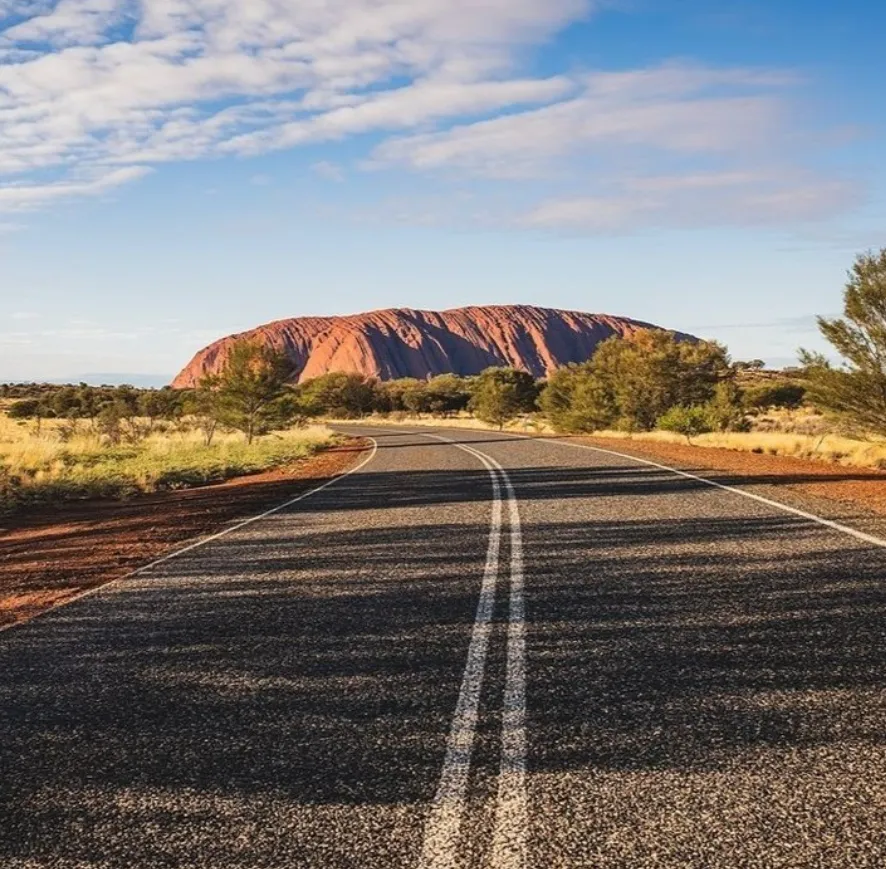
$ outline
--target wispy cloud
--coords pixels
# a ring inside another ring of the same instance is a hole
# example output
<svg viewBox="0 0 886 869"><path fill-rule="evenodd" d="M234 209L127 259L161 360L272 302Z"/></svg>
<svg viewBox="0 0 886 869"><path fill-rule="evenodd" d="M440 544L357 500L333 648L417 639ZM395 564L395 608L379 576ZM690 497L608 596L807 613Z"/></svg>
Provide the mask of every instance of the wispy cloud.
<svg viewBox="0 0 886 869"><path fill-rule="evenodd" d="M720 155L772 149L773 140L783 140L787 105L780 91L793 80L777 73L749 70L725 70L679 64L624 73L595 73L580 77L574 84L572 96L544 107L452 127L444 131L392 139L379 146L373 155L376 165L402 164L419 169L456 168L484 176L512 177L544 175L562 166L563 159L583 154L629 149L687 154Z"/></svg>
<svg viewBox="0 0 886 869"><path fill-rule="evenodd" d="M318 3L241 0L41 0L3 4L7 25L0 33L0 211L25 211L71 197L97 195L144 176L155 165L221 155L246 156L372 134L373 149L360 168L406 170L495 181L547 182L528 195L511 225L595 233L662 224L706 224L713 214L738 223L804 221L834 214L857 200L853 185L804 167L809 134L793 119L791 89L800 83L791 72L675 63L618 72L576 72L528 77L522 64L526 47L543 44L566 25L594 14L602 0L328 0ZM318 176L341 181L345 168L325 159L312 166Z"/></svg>
<svg viewBox="0 0 886 869"><path fill-rule="evenodd" d="M398 0L333 0L323 3L281 3L274 0L166 0L136 5L127 0L62 0L58 2L6 4L7 27L0 31L0 60L4 61L0 99L0 175L27 174L53 166L93 172L109 164L138 166L223 152L253 153L375 129L407 129L429 121L555 99L570 85L566 80L525 80L512 77L516 53L522 45L538 42L594 8L592 0L434 0L403 4ZM76 192L91 192L80 180L64 178L44 195L36 182L23 186L28 192L0 197L0 207Z"/></svg>
<svg viewBox="0 0 886 869"><path fill-rule="evenodd" d="M315 162L310 169L318 176L327 180L338 182L343 182L345 179L345 173L343 168L339 165L330 161L323 161Z"/></svg>
<svg viewBox="0 0 886 869"><path fill-rule="evenodd" d="M545 200L517 219L519 223L528 227L596 232L603 233L645 228L680 228L717 225L777 225L806 222L827 218L856 204L863 194L851 180L831 179L786 168L771 167L763 171L733 171L663 176L611 176L601 193L585 196L569 196Z"/></svg>
<svg viewBox="0 0 886 869"><path fill-rule="evenodd" d="M114 188L143 177L152 171L149 167L139 166L107 169L90 177L79 178L75 175L66 180L41 183L27 183L17 182L0 185L0 211L24 211L34 209L52 201L75 196L93 196L105 193Z"/></svg>

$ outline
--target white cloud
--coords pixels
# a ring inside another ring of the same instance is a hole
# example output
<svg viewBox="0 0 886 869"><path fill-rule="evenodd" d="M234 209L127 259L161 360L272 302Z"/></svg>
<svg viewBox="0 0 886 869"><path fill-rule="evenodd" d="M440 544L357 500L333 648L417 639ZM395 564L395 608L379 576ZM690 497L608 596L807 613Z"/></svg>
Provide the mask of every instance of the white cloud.
<svg viewBox="0 0 886 869"><path fill-rule="evenodd" d="M93 177L36 184L14 183L0 186L0 211L24 211L34 209L51 201L74 196L89 196L98 195L144 176L150 172L149 168L141 166L132 166L109 170Z"/></svg>
<svg viewBox="0 0 886 869"><path fill-rule="evenodd" d="M826 180L783 169L776 175L738 171L658 177L625 177L613 179L605 190L595 195L569 196L547 199L518 218L517 223L526 227L604 233L643 228L677 228L718 225L773 225L822 219L843 210L858 200L859 192L853 183L841 180Z"/></svg>
<svg viewBox="0 0 886 869"><path fill-rule="evenodd" d="M405 129L451 117L492 112L515 105L542 103L560 97L570 85L565 79L535 81L513 78L515 56L521 45L541 42L567 23L591 12L594 0L415 0L328 0L318 4L276 0L157 0L139 4L126 0L49 0L42 3L4 4L7 22L16 22L0 32L0 175L27 175L47 167L67 167L80 174L111 163L125 166L189 159L224 152L253 153L377 129ZM32 198L51 199L81 182L64 180L45 195L29 184ZM0 206L14 198L4 193Z"/></svg>
<svg viewBox="0 0 886 869"><path fill-rule="evenodd" d="M376 146L364 166L529 182L535 198L516 221L506 206L510 225L580 228L590 231L659 223L670 208L684 224L706 220L712 208L733 213L736 220L803 220L842 209L854 196L849 184L801 168L808 143L799 139L791 108L795 77L780 70L724 69L686 63L623 71L526 76L522 65L526 47L543 44L565 26L596 11L599 0L123 0L0 0L0 212L42 208L62 198L99 194L143 176L152 165L222 155L246 156L373 133ZM321 177L341 181L344 167L323 159L311 167ZM539 178L552 186L540 191Z"/></svg>
<svg viewBox="0 0 886 869"><path fill-rule="evenodd" d="M457 125L445 131L395 138L382 143L373 154L375 166L402 164L418 169L455 168L483 176L508 177L540 174L576 154L617 151L623 157L626 148L689 154L720 154L772 148L773 141L786 138L784 125L787 109L784 99L772 89L782 83L775 74L675 66L624 73L597 73L583 77L578 94L544 107L468 124Z"/></svg>

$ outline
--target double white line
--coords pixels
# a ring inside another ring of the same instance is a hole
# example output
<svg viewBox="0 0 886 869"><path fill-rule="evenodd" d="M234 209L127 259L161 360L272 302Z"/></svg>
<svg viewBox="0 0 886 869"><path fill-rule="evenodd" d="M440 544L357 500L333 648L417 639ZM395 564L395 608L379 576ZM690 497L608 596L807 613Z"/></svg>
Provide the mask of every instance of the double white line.
<svg viewBox="0 0 886 869"><path fill-rule="evenodd" d="M490 474L492 485L492 511L488 549L480 595L463 678L448 741L442 773L426 825L419 869L451 869L461 864L457 858L486 660L492 626L500 559L505 500L510 534L510 587L505 688L503 702L502 743L493 839L489 866L493 869L525 869L527 853L528 823L526 788L524 572L520 516L514 489L504 468L487 454L439 435L423 434L422 436L449 443L479 459Z"/></svg>

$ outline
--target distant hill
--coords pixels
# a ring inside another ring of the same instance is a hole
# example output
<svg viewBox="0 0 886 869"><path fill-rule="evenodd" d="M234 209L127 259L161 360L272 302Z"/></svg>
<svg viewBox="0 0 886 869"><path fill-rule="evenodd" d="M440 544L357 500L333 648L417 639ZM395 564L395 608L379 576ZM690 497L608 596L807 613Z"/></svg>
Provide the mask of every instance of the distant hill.
<svg viewBox="0 0 886 869"><path fill-rule="evenodd" d="M74 384L85 383L92 386L113 385L129 385L141 388L159 388L170 384L173 378L168 375L128 373L101 372L97 373L88 373L56 378L46 381L53 384Z"/></svg>
<svg viewBox="0 0 886 869"><path fill-rule="evenodd" d="M271 323L246 332L226 337L201 350L172 382L178 388L193 387L203 375L219 371L233 342L245 338L258 339L285 352L293 362L295 378L302 381L333 371L354 372L387 380L402 377L424 378L450 372L466 377L491 366L512 366L541 377L566 364L588 360L599 343L613 335L625 336L653 325L626 318L521 305L469 307L438 312L404 309L390 309L349 316L292 318Z"/></svg>

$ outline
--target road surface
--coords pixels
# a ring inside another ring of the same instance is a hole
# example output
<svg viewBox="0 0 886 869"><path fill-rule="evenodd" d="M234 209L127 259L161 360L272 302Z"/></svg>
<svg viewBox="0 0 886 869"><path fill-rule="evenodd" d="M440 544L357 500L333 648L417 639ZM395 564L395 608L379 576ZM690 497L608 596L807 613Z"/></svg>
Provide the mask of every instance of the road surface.
<svg viewBox="0 0 886 869"><path fill-rule="evenodd" d="M375 867L524 869L638 867L689 869L886 866L886 552L881 541L618 455L489 433L350 428L375 437L379 448L363 467L312 496L0 636L0 866L9 869Z"/></svg>

